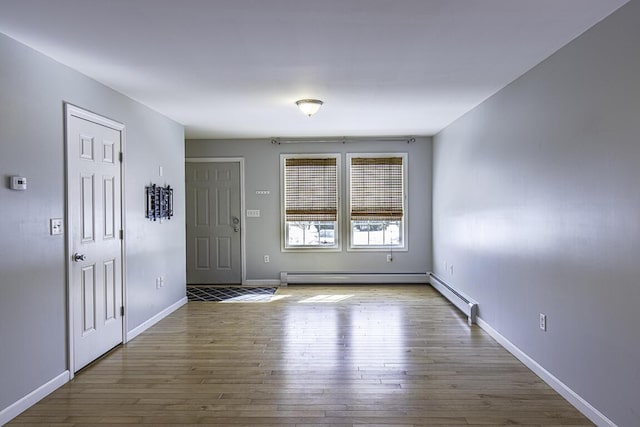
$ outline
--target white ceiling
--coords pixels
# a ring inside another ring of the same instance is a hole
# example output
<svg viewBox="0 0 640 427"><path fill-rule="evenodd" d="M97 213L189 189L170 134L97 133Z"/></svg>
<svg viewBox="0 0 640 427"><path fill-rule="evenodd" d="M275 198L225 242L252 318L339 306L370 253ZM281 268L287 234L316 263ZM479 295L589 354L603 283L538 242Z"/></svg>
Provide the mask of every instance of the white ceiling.
<svg viewBox="0 0 640 427"><path fill-rule="evenodd" d="M300 137L386 135L433 135L612 12L628 0L0 0L0 31L73 68L184 124L188 138ZM319 113L309 119L296 109L295 100L310 97L326 101Z"/></svg>

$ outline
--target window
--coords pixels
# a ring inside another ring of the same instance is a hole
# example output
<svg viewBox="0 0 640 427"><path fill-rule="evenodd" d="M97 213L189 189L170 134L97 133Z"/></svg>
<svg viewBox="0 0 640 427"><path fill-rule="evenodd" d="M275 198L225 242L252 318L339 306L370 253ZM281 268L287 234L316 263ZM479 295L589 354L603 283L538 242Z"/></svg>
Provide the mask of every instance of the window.
<svg viewBox="0 0 640 427"><path fill-rule="evenodd" d="M300 249L304 248L339 249L338 221L339 155L322 154L324 155L281 155L283 191L283 249Z"/></svg>
<svg viewBox="0 0 640 427"><path fill-rule="evenodd" d="M348 154L349 180L350 248L355 249L374 249L405 248L406 200L405 191L407 154Z"/></svg>

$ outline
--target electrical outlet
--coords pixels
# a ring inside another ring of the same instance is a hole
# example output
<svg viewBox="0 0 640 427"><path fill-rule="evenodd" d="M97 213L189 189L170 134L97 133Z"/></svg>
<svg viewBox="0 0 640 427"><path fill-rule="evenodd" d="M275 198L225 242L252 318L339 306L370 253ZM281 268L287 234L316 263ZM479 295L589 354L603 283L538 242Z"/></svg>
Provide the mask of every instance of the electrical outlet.
<svg viewBox="0 0 640 427"><path fill-rule="evenodd" d="M540 330L545 331L547 330L547 322L546 315L542 313L540 313L539 318L539 324Z"/></svg>
<svg viewBox="0 0 640 427"><path fill-rule="evenodd" d="M391 262L393 261L393 258L391 254L387 254L386 257L386 262L390 263Z"/></svg>
<svg viewBox="0 0 640 427"><path fill-rule="evenodd" d="M270 256L268 255L264 255L264 263L269 263L270 261Z"/></svg>

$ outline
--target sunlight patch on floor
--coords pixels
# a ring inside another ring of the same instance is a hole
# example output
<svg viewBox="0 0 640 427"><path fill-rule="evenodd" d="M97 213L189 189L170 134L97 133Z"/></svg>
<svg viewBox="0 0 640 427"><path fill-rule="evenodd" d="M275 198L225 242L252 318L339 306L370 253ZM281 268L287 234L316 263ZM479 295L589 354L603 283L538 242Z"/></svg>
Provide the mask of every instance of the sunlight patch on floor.
<svg viewBox="0 0 640 427"><path fill-rule="evenodd" d="M316 295L318 296L311 297L300 301L300 303L333 303L343 301L354 296L352 295Z"/></svg>
<svg viewBox="0 0 640 427"><path fill-rule="evenodd" d="M218 303L268 303L284 299L290 297L290 295L242 295L221 301Z"/></svg>

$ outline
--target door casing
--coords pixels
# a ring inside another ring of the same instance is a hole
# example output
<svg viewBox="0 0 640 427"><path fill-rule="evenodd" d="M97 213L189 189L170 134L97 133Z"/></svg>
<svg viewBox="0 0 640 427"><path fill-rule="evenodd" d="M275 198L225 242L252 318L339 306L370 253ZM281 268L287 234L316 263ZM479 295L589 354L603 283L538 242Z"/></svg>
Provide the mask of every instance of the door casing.
<svg viewBox="0 0 640 427"><path fill-rule="evenodd" d="M185 158L185 163L238 163L240 170L240 204L241 238L241 249L240 253L241 261L241 284L246 286L246 265L245 261L246 257L246 245L245 202L245 179L244 158L240 157L225 157L221 158L213 157L205 157L201 158Z"/></svg>
<svg viewBox="0 0 640 427"><path fill-rule="evenodd" d="M70 219L71 215L71 201L69 195L69 145L68 124L72 116L87 120L120 131L121 141L120 149L124 157L126 137L125 125L123 124L69 103L64 102L64 133L65 207L65 229L66 243L65 247L66 271L67 305L68 369L70 380L75 376L74 345L74 305L72 291L72 279L71 275L72 263L72 236ZM127 315L126 270L126 259L125 240L126 236L124 232L120 244L122 296L122 303L124 307L124 314L122 318L122 343L127 343ZM126 231L125 218L125 164L124 159L120 163L120 203L121 209L120 213L121 229Z"/></svg>

